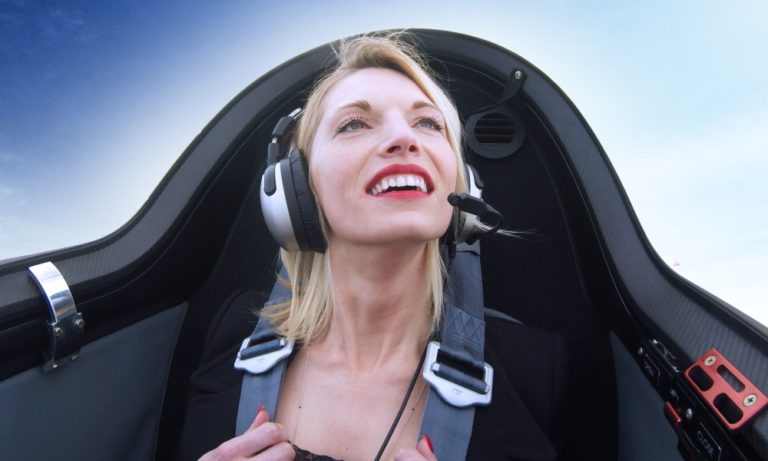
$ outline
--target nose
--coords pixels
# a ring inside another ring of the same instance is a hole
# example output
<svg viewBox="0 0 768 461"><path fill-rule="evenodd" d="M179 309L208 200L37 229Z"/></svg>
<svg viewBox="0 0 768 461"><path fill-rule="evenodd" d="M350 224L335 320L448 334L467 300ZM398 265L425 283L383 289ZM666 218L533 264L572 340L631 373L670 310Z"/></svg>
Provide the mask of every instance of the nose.
<svg viewBox="0 0 768 461"><path fill-rule="evenodd" d="M392 155L398 154L403 155L409 153L417 153L420 149L412 128L405 120L392 120L388 125L386 145L386 153Z"/></svg>

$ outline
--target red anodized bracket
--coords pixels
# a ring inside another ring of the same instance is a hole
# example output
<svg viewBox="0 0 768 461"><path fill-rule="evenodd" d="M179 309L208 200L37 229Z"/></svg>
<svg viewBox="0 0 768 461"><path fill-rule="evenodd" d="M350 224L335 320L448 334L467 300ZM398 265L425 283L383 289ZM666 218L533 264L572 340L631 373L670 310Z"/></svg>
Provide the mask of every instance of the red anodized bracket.
<svg viewBox="0 0 768 461"><path fill-rule="evenodd" d="M696 391L707 403L720 420L729 430L734 431L739 429L756 416L768 403L768 398L733 365L713 347L684 372L685 377Z"/></svg>

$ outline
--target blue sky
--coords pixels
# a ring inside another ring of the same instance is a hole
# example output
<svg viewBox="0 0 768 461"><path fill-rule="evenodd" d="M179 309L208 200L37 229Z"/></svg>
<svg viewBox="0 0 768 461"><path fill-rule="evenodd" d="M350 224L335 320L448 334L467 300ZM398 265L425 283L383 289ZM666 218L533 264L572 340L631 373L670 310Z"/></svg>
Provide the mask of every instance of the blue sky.
<svg viewBox="0 0 768 461"><path fill-rule="evenodd" d="M342 36L384 28L420 27L453 30L484 38L518 53L548 74L575 102L605 147L656 250L686 277L768 324L768 289L759 277L768 258L768 189L762 177L768 169L768 91L766 87L768 2L576 2L558 1L388 2L357 4L353 2L251 2L247 1L127 2L33 2L0 0L0 259L81 243L107 235L130 218L190 141L229 100L260 75L297 54Z"/></svg>

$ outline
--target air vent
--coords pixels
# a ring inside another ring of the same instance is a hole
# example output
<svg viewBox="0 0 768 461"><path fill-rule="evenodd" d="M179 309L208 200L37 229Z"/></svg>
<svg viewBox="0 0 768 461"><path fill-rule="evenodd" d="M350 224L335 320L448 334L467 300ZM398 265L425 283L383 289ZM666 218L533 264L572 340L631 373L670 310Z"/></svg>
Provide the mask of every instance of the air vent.
<svg viewBox="0 0 768 461"><path fill-rule="evenodd" d="M476 123L474 131L475 138L479 143L486 144L508 144L512 143L516 135L516 128L514 122L509 116L499 113L490 113L481 117Z"/></svg>
<svg viewBox="0 0 768 461"><path fill-rule="evenodd" d="M522 145L525 138L525 126L522 118L514 111L505 104L489 110L471 115L465 125L465 131L468 135L468 143L473 152L478 155L487 158L498 159L507 157L515 153Z"/></svg>

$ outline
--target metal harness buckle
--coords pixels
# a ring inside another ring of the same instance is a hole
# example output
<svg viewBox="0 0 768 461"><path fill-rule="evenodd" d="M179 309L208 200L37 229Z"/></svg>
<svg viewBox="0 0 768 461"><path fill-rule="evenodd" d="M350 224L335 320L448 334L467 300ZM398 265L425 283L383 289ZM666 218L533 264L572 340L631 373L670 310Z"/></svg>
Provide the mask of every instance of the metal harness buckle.
<svg viewBox="0 0 768 461"><path fill-rule="evenodd" d="M456 407L463 408L478 405L487 405L491 402L493 377L493 367L487 363L483 363L484 372L482 380L447 364L438 362L438 353L442 347L438 341L433 341L428 344L425 360L422 371L422 376L446 402Z"/></svg>
<svg viewBox="0 0 768 461"><path fill-rule="evenodd" d="M290 356L293 350L294 342L286 339L273 337L264 341L253 340L250 336L244 340L238 353L234 365L236 369L243 370L253 374L261 374L271 369L276 364L287 357Z"/></svg>

